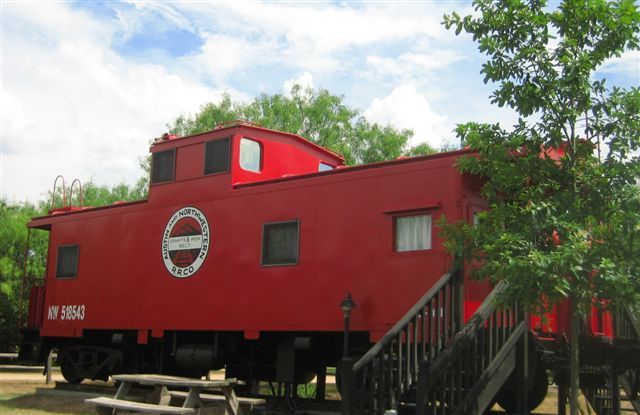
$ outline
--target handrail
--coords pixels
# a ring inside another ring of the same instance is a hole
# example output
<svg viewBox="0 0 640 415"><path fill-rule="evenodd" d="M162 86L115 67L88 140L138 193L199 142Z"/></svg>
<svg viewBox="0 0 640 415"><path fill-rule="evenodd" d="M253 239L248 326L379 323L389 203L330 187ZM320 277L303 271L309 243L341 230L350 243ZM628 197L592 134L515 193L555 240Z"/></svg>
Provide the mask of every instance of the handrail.
<svg viewBox="0 0 640 415"><path fill-rule="evenodd" d="M458 268L443 275L413 307L363 356L356 362L348 358L340 362L341 389L342 399L341 408L343 414L362 413L381 414L390 409L394 409L413 385L417 382L420 364L425 361L431 361L449 342L462 325L463 313L463 304L462 273Z"/></svg>
<svg viewBox="0 0 640 415"><path fill-rule="evenodd" d="M493 377L501 363L505 360L510 352L515 348L522 337L527 331L527 321L521 321L515 328L502 348L500 349L486 369L484 373L465 397L463 401L456 411L457 414L464 415L470 412L468 409L477 395L481 394L483 386Z"/></svg>
<svg viewBox="0 0 640 415"><path fill-rule="evenodd" d="M79 179L74 179L72 182L69 193L69 204L72 205L73 203L73 194L74 186L77 182L79 188L78 193L78 206L82 207L83 205L83 188L81 183Z"/></svg>
<svg viewBox="0 0 640 415"><path fill-rule="evenodd" d="M640 339L640 321L631 311L628 307L624 309L624 310L630 322L632 327L634 328L636 337Z"/></svg>
<svg viewBox="0 0 640 415"><path fill-rule="evenodd" d="M60 207L64 207L67 205L66 196L66 189L64 177L62 175L58 175L54 181L53 189L52 194L51 207L49 208L54 210L55 206L56 186L60 178L62 181L62 206Z"/></svg>
<svg viewBox="0 0 640 415"><path fill-rule="evenodd" d="M481 305L460 332L455 335L451 344L441 352L438 356L432 363L429 369L429 382L432 383L446 370L448 362L459 355L464 349L473 339L479 330L485 328L485 322L491 315L495 309L494 298L506 288L506 283L502 280L491 292L485 299Z"/></svg>
<svg viewBox="0 0 640 415"><path fill-rule="evenodd" d="M441 351L431 363L425 362L421 365L417 391L416 413L439 413L447 408L446 414L463 414L479 403L478 399L490 383L489 381L506 361L507 357L514 352L515 347L527 332L528 321L525 313L516 306L501 308L497 307L495 300L507 287L506 282L500 282L485 299L476 312L445 349ZM485 408L475 408L472 412L481 411Z"/></svg>
<svg viewBox="0 0 640 415"><path fill-rule="evenodd" d="M374 357L380 353L383 348L396 338L396 337L426 305L430 301L438 294L445 285L449 283L452 277L459 270L454 270L443 275L438 282L427 291L423 296L381 339L358 360L354 365L354 370L359 371L365 365L371 362Z"/></svg>
<svg viewBox="0 0 640 415"><path fill-rule="evenodd" d="M618 307L614 315L614 319L615 338L631 338L640 339L640 322L628 307Z"/></svg>

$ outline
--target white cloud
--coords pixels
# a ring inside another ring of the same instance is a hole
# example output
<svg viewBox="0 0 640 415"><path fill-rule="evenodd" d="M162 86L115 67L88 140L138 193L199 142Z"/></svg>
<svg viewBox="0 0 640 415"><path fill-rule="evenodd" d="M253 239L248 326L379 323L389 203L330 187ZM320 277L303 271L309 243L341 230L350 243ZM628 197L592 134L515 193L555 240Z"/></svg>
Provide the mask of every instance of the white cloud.
<svg viewBox="0 0 640 415"><path fill-rule="evenodd" d="M430 53L420 53L410 52L402 54L396 59L372 55L367 57L367 63L372 69L375 75L380 76L389 76L398 77L402 79L419 79L432 74L436 71L441 71L463 58L457 51L449 50L436 50Z"/></svg>
<svg viewBox="0 0 640 415"><path fill-rule="evenodd" d="M635 78L637 84L640 85L640 51L636 50L625 51L620 57L611 58L604 62L598 71L608 73L620 73Z"/></svg>
<svg viewBox="0 0 640 415"><path fill-rule="evenodd" d="M448 131L446 123L447 117L437 113L432 109L428 100L422 95L418 93L413 85L403 85L396 88L387 96L382 99L375 98L368 109L364 113L365 117L370 121L385 125L389 123L399 128L412 129L416 133L409 144L414 145L425 142L435 148L439 148L443 143Z"/></svg>
<svg viewBox="0 0 640 415"><path fill-rule="evenodd" d="M41 194L49 190L56 175L62 173L69 180L77 177L84 181L94 178L100 184L114 185L123 180L132 184L142 173L138 165L138 158L147 154L149 141L163 132L166 124L181 113L195 112L203 102L216 100L222 92L168 72L162 65L129 63L111 51L107 39L111 29L100 21L87 21L88 17L62 3L45 3L33 8L45 19L42 24L23 8L13 8L2 18L17 26L26 25L43 37L24 37L23 31L3 30L2 67L3 71L2 110L2 187L0 196L16 200L37 200ZM59 32L54 22L60 23L67 19L72 23Z"/></svg>
<svg viewBox="0 0 640 415"><path fill-rule="evenodd" d="M204 34L205 42L199 54L193 57L187 58L196 65L192 65L194 70L199 73L205 78L213 78L216 82L224 83L230 75L250 69L256 66L256 62L260 62L261 65L267 65L275 61L275 58L270 51L274 49L274 45L265 40L251 41L241 37L222 34Z"/></svg>
<svg viewBox="0 0 640 415"><path fill-rule="evenodd" d="M407 5L403 7L394 7L388 4L366 4L362 7L347 7L335 5L304 3L288 3L284 5L270 2L262 3L244 1L224 2L218 6L239 18L226 20L230 26L235 22L245 30L272 33L278 36L284 36L291 44L307 44L309 50L320 51L338 50L355 45L410 38L419 35L434 37L440 36L444 30L439 23L442 14L418 12L415 5ZM209 5L199 8L205 13L211 9Z"/></svg>
<svg viewBox="0 0 640 415"><path fill-rule="evenodd" d="M0 88L0 125L2 125L2 138L14 136L28 129L28 123L21 103L3 88ZM11 153L13 150L10 143L4 143L3 139L3 152Z"/></svg>
<svg viewBox="0 0 640 415"><path fill-rule="evenodd" d="M443 9L439 6L409 3L397 8L392 3L370 4L360 4L353 6L305 3L282 3L236 1L216 3L181 3L174 7L180 7L183 12L191 15L203 27L214 22L218 32L226 36L218 40L232 48L243 42L266 45L260 49L262 53L256 56L253 49L235 48L234 52L244 61L253 65L285 62L292 67L315 73L331 73L348 70L355 60L350 51L367 46L389 45L395 42L414 42L424 45L430 39L439 39L450 34L439 24ZM223 44L217 48L226 48Z"/></svg>
<svg viewBox="0 0 640 415"><path fill-rule="evenodd" d="M295 85L299 85L303 90L310 89L314 89L312 73L307 72L303 72L299 77L285 81L282 89L284 96L291 97L292 90Z"/></svg>

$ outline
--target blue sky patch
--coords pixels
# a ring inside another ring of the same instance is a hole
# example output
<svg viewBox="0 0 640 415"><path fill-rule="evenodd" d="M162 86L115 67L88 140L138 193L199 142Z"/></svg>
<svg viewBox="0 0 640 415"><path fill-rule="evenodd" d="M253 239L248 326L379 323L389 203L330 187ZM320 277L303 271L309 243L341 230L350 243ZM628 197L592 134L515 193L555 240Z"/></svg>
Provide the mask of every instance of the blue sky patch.
<svg viewBox="0 0 640 415"><path fill-rule="evenodd" d="M145 29L145 31L136 33L121 44L115 46L115 51L125 56L133 56L156 50L160 50L166 53L170 57L180 57L189 55L198 52L203 44L202 38L196 33L182 29L172 30L167 30Z"/></svg>
<svg viewBox="0 0 640 415"><path fill-rule="evenodd" d="M104 19L105 18L117 18L117 7L133 7L133 6L122 3L111 1L82 1L78 0L71 3L73 8L80 10L86 11L98 18Z"/></svg>

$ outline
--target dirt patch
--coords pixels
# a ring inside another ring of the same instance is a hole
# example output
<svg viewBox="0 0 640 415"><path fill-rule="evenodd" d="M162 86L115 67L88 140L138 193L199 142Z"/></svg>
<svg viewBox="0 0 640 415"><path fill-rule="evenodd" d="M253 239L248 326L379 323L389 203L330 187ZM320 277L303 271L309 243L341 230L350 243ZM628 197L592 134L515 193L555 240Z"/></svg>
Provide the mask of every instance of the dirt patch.
<svg viewBox="0 0 640 415"><path fill-rule="evenodd" d="M84 404L83 398L76 397L48 396L36 394L36 389L52 389L56 386L54 382L64 380L58 371L53 373L51 384L45 384L45 376L37 372L0 372L0 415L32 415L95 414L94 408Z"/></svg>

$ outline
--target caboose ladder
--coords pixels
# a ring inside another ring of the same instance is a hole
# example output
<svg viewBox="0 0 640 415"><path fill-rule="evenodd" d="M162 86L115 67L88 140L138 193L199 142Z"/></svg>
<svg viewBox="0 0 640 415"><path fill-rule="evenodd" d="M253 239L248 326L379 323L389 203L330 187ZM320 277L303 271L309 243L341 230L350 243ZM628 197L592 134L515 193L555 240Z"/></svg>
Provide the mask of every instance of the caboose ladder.
<svg viewBox="0 0 640 415"><path fill-rule="evenodd" d="M347 358L341 363L342 393L342 414L383 414L388 410L420 414L479 414L492 402L497 392L516 366L517 355L527 356L526 334L527 330L526 316L515 307L496 310L494 298L504 289L504 285L497 286L462 329L462 272L453 271L444 275L392 329L357 362ZM524 369L521 377L525 385L527 373Z"/></svg>

